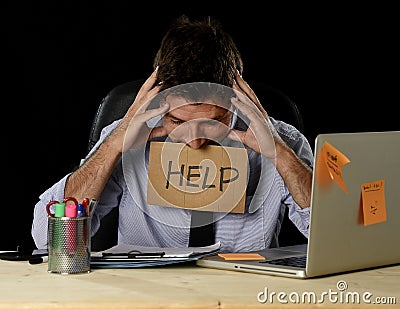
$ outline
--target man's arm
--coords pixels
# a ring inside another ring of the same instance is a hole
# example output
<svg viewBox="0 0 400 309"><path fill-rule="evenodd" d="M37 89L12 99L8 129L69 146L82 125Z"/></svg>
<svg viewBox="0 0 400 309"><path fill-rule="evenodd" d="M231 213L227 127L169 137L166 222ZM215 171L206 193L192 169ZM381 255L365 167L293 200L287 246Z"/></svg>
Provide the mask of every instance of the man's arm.
<svg viewBox="0 0 400 309"><path fill-rule="evenodd" d="M113 138L111 134L77 170L70 175L67 179L64 192L65 197L74 196L78 200L82 200L87 197L98 199L100 196L116 164L121 157L122 152L118 148L113 145Z"/></svg>
<svg viewBox="0 0 400 309"><path fill-rule="evenodd" d="M157 70L155 70L142 86L136 96L135 100L117 126L104 141L82 165L67 178L64 193L65 197L72 196L78 200L82 200L86 197L98 199L114 169L117 163L121 158L123 152L130 148L142 145L149 139L156 137L162 136L166 133L163 127L158 127L151 129L147 127L146 122L150 119L167 111L169 107L167 104L155 109L150 110L146 110L152 100L157 94L159 90L159 86L153 87L156 80Z"/></svg>
<svg viewBox="0 0 400 309"><path fill-rule="evenodd" d="M277 170L283 179L289 191L298 205L303 208L310 206L311 200L312 174L312 169L304 163L284 141L280 140L276 142L276 166Z"/></svg>

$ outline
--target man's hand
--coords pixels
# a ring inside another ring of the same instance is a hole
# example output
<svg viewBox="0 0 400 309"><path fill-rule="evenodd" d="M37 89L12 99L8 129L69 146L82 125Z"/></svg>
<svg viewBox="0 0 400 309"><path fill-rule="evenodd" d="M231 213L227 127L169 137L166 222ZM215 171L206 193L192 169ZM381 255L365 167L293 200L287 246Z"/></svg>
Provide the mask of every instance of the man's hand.
<svg viewBox="0 0 400 309"><path fill-rule="evenodd" d="M232 129L228 137L233 140L241 142L250 148L259 153L272 160L275 160L276 156L276 151L275 142L283 142L280 138L270 121L267 113L259 101L255 93L239 74L238 72L236 75L236 83L232 87L236 92L238 98L232 98L231 103L244 114L247 116L250 122L247 131L233 130Z"/></svg>
<svg viewBox="0 0 400 309"><path fill-rule="evenodd" d="M121 153L132 147L136 147L145 144L147 140L157 137L165 136L167 133L162 126L153 128L149 128L146 123L149 120L166 112L169 108L169 104L164 104L160 107L155 109L146 110L149 105L159 92L160 86L154 86L157 75L157 68L143 84L138 93L134 101L119 124L111 134L110 136L113 140L114 147L120 147L120 151Z"/></svg>
<svg viewBox="0 0 400 309"><path fill-rule="evenodd" d="M231 130L228 137L234 140L241 142L257 152L272 160L297 204L302 208L309 207L311 196L312 170L307 166L281 138L272 124L266 111L262 106L254 92L237 72L236 79L237 83L232 86L236 91L239 99L235 98L231 100L233 105L249 118L250 123L246 131Z"/></svg>

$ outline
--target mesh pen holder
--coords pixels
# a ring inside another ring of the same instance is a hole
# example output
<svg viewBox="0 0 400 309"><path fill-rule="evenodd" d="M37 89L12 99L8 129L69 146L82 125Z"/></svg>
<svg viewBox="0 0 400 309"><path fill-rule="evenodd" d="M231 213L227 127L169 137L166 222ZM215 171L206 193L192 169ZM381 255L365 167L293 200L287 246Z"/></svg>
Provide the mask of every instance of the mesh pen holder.
<svg viewBox="0 0 400 309"><path fill-rule="evenodd" d="M48 272L53 273L65 274L90 273L90 254L91 250L90 227L90 217L69 218L67 217L54 217L48 216Z"/></svg>

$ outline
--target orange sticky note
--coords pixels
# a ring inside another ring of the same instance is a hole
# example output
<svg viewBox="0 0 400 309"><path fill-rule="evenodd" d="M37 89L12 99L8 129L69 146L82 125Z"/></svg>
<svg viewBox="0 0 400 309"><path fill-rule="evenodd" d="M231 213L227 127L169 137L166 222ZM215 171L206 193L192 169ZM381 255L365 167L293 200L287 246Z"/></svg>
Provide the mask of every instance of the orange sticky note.
<svg viewBox="0 0 400 309"><path fill-rule="evenodd" d="M343 191L347 193L347 189L343 177L342 170L344 165L351 161L342 153L337 149L327 142L325 141L317 157L316 170L316 174L317 180L319 184L325 187L329 186L333 182L337 183L341 187Z"/></svg>
<svg viewBox="0 0 400 309"><path fill-rule="evenodd" d="M262 255L255 253L221 253L217 255L225 260L265 260L265 256L264 258Z"/></svg>
<svg viewBox="0 0 400 309"><path fill-rule="evenodd" d="M363 183L361 187L362 187L362 196L363 216L363 220L364 226L377 223L386 221L386 208L385 201L384 184L384 180L380 180L372 182Z"/></svg>

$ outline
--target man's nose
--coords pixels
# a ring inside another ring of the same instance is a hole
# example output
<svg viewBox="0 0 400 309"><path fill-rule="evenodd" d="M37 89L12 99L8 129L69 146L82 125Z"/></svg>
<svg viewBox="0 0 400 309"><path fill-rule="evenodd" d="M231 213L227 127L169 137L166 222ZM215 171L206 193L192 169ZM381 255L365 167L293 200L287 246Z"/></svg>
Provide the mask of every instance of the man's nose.
<svg viewBox="0 0 400 309"><path fill-rule="evenodd" d="M198 138L200 139L194 139L188 142L186 142L186 146L187 144L190 148L195 149L199 149L205 144L207 140L206 139L202 139Z"/></svg>
<svg viewBox="0 0 400 309"><path fill-rule="evenodd" d="M186 141L185 141L188 146L194 149L199 149L205 143L206 139L201 136L200 127L196 122L192 122L187 126L188 133Z"/></svg>
<svg viewBox="0 0 400 309"><path fill-rule="evenodd" d="M199 131L200 129L198 123L197 123L194 121L188 124L188 137L189 141L192 140L198 139L199 137Z"/></svg>

